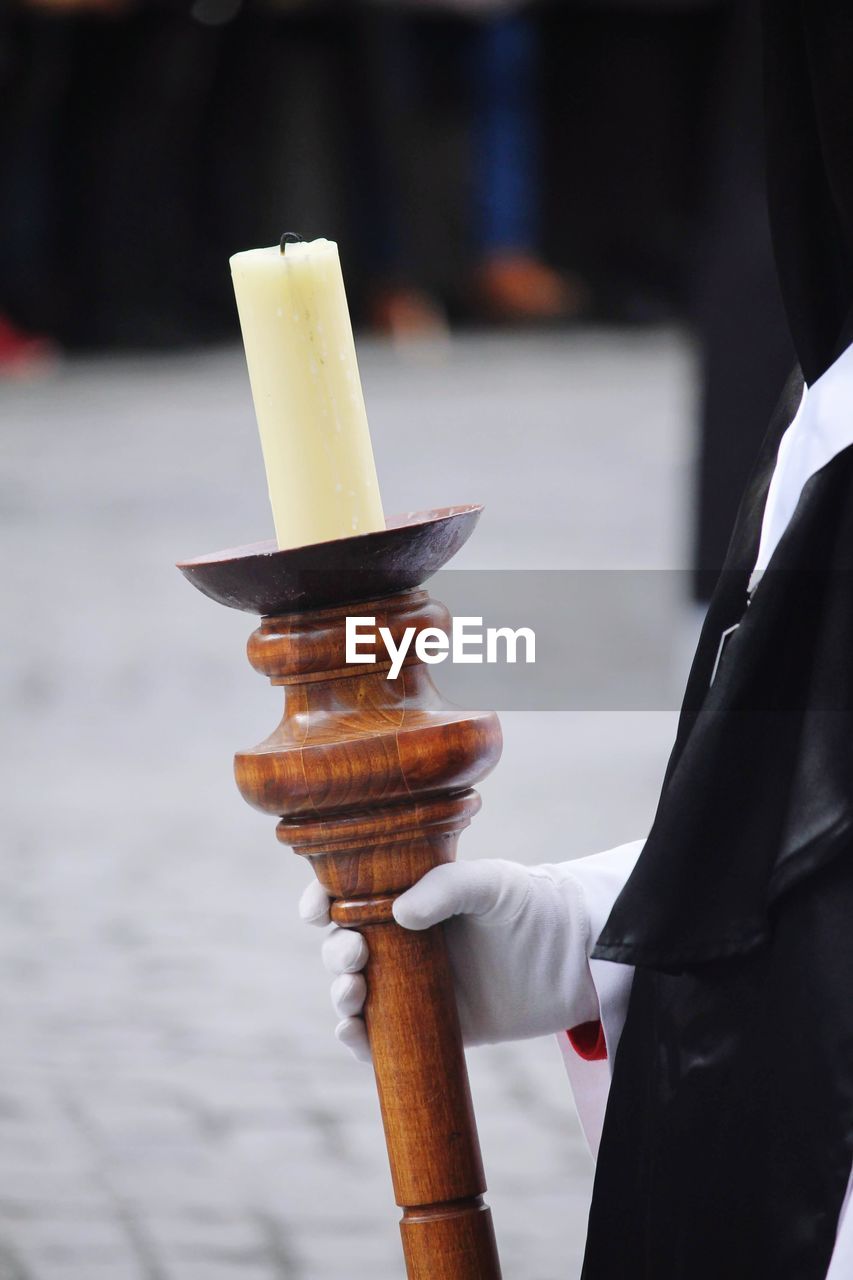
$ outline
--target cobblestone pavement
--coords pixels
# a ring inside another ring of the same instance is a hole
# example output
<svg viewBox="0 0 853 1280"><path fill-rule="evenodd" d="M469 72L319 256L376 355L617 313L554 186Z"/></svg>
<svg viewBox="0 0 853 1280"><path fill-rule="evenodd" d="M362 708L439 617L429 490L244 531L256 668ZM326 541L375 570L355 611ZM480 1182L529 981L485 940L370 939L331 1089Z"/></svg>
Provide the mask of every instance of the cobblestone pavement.
<svg viewBox="0 0 853 1280"><path fill-rule="evenodd" d="M269 520L242 356L230 350L183 357L70 363L46 381L2 387L5 760L0 918L0 1280L381 1280L402 1275L396 1223L371 1076L337 1047L316 934L294 918L307 869L274 840L271 823L242 804L229 772L232 751L266 736L278 716L277 694L251 672L242 654L251 619L215 607L187 587L172 566L177 557L267 536ZM470 336L443 355L404 358L367 343L361 358L387 510L483 499L489 508L460 565L671 566L681 561L689 460L690 360L672 334L624 336L591 333L516 340ZM530 861L572 856L643 834L675 724L672 712L508 714L504 762L482 789L485 809L461 844L464 856L508 855ZM545 1040L471 1052L470 1067L500 1246L509 1280L572 1280L578 1275L591 1171L555 1044Z"/></svg>

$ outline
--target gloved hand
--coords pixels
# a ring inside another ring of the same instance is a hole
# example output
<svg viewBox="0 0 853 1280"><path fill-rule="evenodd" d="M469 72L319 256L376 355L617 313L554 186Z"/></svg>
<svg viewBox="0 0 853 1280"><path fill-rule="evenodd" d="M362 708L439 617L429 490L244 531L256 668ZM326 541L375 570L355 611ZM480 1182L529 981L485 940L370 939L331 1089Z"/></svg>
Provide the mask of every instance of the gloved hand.
<svg viewBox="0 0 853 1280"><path fill-rule="evenodd" d="M394 920L405 929L422 930L444 920L464 1043L470 1045L531 1037L562 1031L599 1017L598 1002L588 963L590 925L581 888L568 863L528 867L505 860L482 860L445 864L434 868L393 903ZM333 927L322 946L324 965L334 976L330 995L340 1019L335 1035L358 1059L369 1060L370 1054L362 1012L367 986L362 971L369 951L363 934ZM316 880L303 893L299 909L303 920L320 926L329 924L329 898Z"/></svg>

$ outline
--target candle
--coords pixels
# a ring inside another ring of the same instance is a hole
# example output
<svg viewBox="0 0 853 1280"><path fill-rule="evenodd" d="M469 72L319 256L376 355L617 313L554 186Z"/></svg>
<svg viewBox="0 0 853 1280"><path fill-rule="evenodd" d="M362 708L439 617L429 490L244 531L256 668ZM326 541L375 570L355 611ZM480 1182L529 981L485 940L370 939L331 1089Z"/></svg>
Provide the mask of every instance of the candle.
<svg viewBox="0 0 853 1280"><path fill-rule="evenodd" d="M278 544L283 549L385 528L352 331L336 243L323 239L289 244L283 236L282 245L236 253L230 262Z"/></svg>

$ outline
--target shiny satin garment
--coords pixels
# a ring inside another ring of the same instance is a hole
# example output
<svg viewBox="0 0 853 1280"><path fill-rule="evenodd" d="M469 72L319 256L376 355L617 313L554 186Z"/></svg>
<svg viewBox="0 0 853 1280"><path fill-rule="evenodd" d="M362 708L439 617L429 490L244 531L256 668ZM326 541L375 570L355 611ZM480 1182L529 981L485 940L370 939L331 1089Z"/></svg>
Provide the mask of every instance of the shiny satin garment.
<svg viewBox="0 0 853 1280"><path fill-rule="evenodd" d="M747 586L758 557L762 522L779 445L803 398L803 377L814 387L853 342L853 95L849 87L853 60L853 7L848 0L764 0L763 14L769 203L782 291L802 369L791 377L775 414L742 504L723 574L713 597L692 669L657 814L645 851L598 942L601 958L668 969L745 953L768 938L768 911L777 897L832 858L853 827L853 619L853 491L849 445L808 479L747 609ZM842 446L844 431L834 420L825 433ZM843 393L830 415L844 417ZM722 635L732 634L718 667Z"/></svg>
<svg viewBox="0 0 853 1280"><path fill-rule="evenodd" d="M652 829L637 867L617 901L595 949L599 958L673 971L747 952L769 938L771 908L778 896L833 858L853 833L853 447L843 451L809 481L770 565L748 606L746 588L756 549L774 447L799 399L793 378L775 418L763 459L744 502L725 569L707 617L689 679L677 735ZM717 665L722 635L738 624Z"/></svg>
<svg viewBox="0 0 853 1280"><path fill-rule="evenodd" d="M585 1280L704 1280L713 1277L824 1280L853 1157L853 533L853 447L844 450L811 479L750 605L745 595L776 445L798 405L801 385L792 378L772 424L763 457L742 507L726 568L703 629L655 822L633 873L614 906L594 954L637 967L610 1091L590 1221ZM739 625L711 681L724 629Z"/></svg>
<svg viewBox="0 0 853 1280"><path fill-rule="evenodd" d="M655 821L641 856L598 941L596 957L637 966L614 1068L598 1162L584 1275L587 1280L825 1280L853 1157L853 446L847 446L809 478L748 606L747 586L758 552L762 516L779 443L802 399L802 376L793 376L782 398L739 515L725 568L703 628ZM848 0L764 0L769 208L782 290L803 374L814 384L853 340L853 93L853 7Z"/></svg>
<svg viewBox="0 0 853 1280"><path fill-rule="evenodd" d="M674 975L638 969L613 1076L595 1182L583 1280L824 1280L835 1243L837 1226L850 1171L853 1132L853 846L794 892L779 899L771 942L746 956Z"/></svg>

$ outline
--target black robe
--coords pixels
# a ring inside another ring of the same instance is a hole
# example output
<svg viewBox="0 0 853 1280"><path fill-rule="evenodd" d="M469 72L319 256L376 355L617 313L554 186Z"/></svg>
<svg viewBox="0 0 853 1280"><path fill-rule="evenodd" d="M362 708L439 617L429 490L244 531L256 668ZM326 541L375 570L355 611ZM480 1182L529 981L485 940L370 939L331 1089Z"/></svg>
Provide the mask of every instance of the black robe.
<svg viewBox="0 0 853 1280"><path fill-rule="evenodd" d="M583 1276L592 1280L824 1280L853 1159L853 447L846 449L807 482L792 519L748 605L747 586L757 553L762 514L779 441L796 410L804 382L798 371L785 389L743 502L726 563L702 632L655 821L645 848L597 943L596 956L638 966L617 1055L598 1163ZM770 205L783 291L805 378L813 382L850 343L853 280L853 5L839 0L767 0L765 22ZM737 622L718 664L721 637Z"/></svg>

